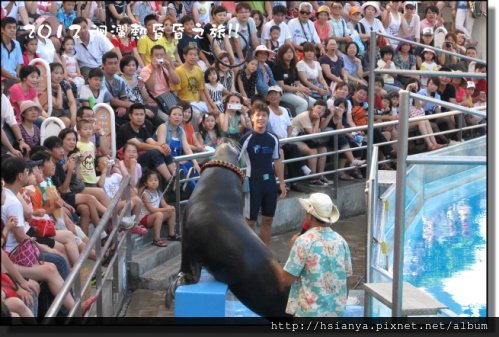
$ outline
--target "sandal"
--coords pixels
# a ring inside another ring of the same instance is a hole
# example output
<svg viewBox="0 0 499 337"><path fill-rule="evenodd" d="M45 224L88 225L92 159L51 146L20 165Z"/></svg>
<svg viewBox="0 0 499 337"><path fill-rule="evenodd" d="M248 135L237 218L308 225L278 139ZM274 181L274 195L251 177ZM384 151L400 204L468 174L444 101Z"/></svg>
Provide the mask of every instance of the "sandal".
<svg viewBox="0 0 499 337"><path fill-rule="evenodd" d="M354 177L351 176L345 173L341 174L340 173L339 178L340 180L349 181L354 180Z"/></svg>
<svg viewBox="0 0 499 337"><path fill-rule="evenodd" d="M359 172L357 168L356 170L353 171L352 176L357 179L364 179L364 177L360 171Z"/></svg>
<svg viewBox="0 0 499 337"><path fill-rule="evenodd" d="M181 240L181 236L177 233L173 234L175 235L168 235L167 238L168 240L173 241L179 241Z"/></svg>
<svg viewBox="0 0 499 337"><path fill-rule="evenodd" d="M166 241L165 240L157 239L159 240L154 240L152 241L152 245L159 247L167 247L168 245Z"/></svg>
<svg viewBox="0 0 499 337"><path fill-rule="evenodd" d="M137 234L141 236L143 236L147 234L148 233L148 229L141 225L137 225L133 227L131 231L132 233Z"/></svg>

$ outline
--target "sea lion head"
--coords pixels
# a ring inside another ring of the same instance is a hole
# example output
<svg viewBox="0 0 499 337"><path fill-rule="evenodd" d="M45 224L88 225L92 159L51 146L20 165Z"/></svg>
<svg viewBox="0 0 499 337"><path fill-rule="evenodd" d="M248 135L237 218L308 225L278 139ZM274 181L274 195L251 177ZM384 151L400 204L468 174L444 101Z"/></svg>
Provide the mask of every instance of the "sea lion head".
<svg viewBox="0 0 499 337"><path fill-rule="evenodd" d="M213 159L225 161L238 166L238 158L240 150L240 144L235 141L229 138L222 138L222 144L218 145Z"/></svg>

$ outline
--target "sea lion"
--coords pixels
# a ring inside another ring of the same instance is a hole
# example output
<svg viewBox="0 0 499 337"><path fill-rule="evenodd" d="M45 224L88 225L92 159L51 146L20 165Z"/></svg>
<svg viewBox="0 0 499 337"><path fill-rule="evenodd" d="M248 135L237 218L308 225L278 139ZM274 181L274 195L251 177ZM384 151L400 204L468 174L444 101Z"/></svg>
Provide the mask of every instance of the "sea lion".
<svg viewBox="0 0 499 337"><path fill-rule="evenodd" d="M167 306L171 306L175 290L180 285L198 283L202 265L220 282L224 282L243 304L262 317L286 317L285 310L290 289L281 285L281 276L282 268L269 249L247 224L242 214L243 204L242 191L242 181L245 175L237 168L239 146L229 141L218 146L214 158L203 167L203 172L194 191L191 196L184 212L182 234L182 259L180 272L167 291L166 302Z"/></svg>

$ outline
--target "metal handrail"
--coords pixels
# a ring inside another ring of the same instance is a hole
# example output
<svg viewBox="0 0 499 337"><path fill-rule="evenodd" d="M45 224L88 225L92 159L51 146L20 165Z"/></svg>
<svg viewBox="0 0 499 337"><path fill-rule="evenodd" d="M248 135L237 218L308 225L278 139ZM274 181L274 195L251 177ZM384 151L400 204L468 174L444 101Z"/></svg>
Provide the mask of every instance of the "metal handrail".
<svg viewBox="0 0 499 337"><path fill-rule="evenodd" d="M468 77L473 78L487 78L487 74L482 73L462 72L433 71L416 70L386 69L374 69L374 74L382 74L405 75L410 75L433 76L438 76L458 78L464 78Z"/></svg>
<svg viewBox="0 0 499 337"><path fill-rule="evenodd" d="M375 68L377 36L382 36L391 39L430 49L442 53L455 56L459 58L480 63L487 64L486 61L454 53L437 47L429 46L411 40L380 33L373 30L370 35L370 45L369 60L370 68L369 66L368 107L368 142L367 140L368 148L367 155L368 165L368 169L370 166L370 161L373 159L372 155L373 147L373 139L372 130L374 123L374 95L375 75L376 73L399 74L433 76L440 76L455 77L455 74L447 72L442 72L403 70L376 70ZM483 74L470 76L470 77L481 78ZM459 76L463 76L464 73L458 73ZM443 102L439 100L439 104Z"/></svg>
<svg viewBox="0 0 499 337"><path fill-rule="evenodd" d="M101 294L102 288L102 275L97 271L101 265L103 254L110 245L114 242L118 248L122 243L125 237L121 238L120 243L117 242L118 225L119 221L125 215L129 215L130 209L130 176L126 174L123 178L117 193L96 227L85 248L81 253L78 260L73 267L65 281L63 286L53 301L45 316L44 323L46 324L51 322L51 318L55 317L61 306L64 298L70 291L74 284L76 289L74 289L75 297L75 306L67 317L72 317L75 313L79 316L81 298L84 292L90 283L90 280L95 273L96 276L98 301L97 301L98 311L102 311L102 298ZM94 266L83 289L80 289L80 271L92 248L95 248L97 258ZM102 248L100 240L101 234L105 229L111 219L113 230L109 235L106 244ZM127 202L119 218L116 211L117 205L123 196ZM113 266L114 280L118 281L117 264L115 262ZM104 276L109 275L111 268L109 268ZM116 261L116 255L115 255L111 263Z"/></svg>
<svg viewBox="0 0 499 337"><path fill-rule="evenodd" d="M382 36L390 39L391 40L397 40L397 41L409 43L409 44L425 48L442 53L449 55L458 57L466 60L473 61L478 63L482 63L486 64L487 62L484 60L479 59L470 57L465 55L448 51L441 48L431 46L420 43L415 41L402 38L386 34L384 34L377 32L372 32L379 36Z"/></svg>

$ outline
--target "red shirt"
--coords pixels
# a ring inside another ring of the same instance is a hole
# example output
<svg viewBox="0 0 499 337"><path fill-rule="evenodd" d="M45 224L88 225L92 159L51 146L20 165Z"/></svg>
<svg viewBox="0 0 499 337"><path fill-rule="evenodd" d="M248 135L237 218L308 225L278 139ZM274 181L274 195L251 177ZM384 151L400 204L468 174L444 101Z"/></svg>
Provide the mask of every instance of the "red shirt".
<svg viewBox="0 0 499 337"><path fill-rule="evenodd" d="M133 56L133 49L137 47L137 42L134 40L129 39L129 43L128 45L124 45L119 39L119 38L115 36L115 37L112 38L111 42L114 46L119 48L123 57L128 56Z"/></svg>

